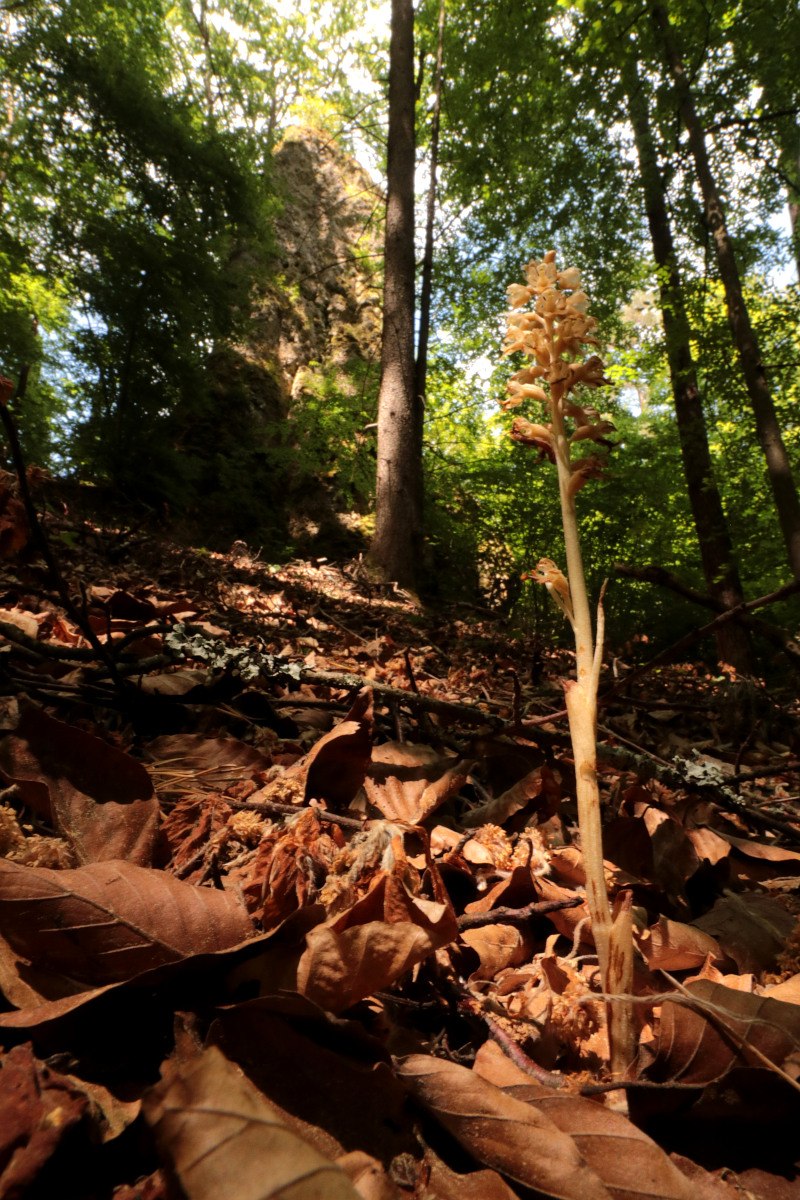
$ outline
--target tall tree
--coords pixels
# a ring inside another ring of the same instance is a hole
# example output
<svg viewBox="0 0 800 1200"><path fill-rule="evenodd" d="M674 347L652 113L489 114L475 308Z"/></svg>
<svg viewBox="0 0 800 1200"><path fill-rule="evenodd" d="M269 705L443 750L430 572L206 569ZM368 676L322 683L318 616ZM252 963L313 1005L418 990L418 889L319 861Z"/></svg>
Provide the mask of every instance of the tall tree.
<svg viewBox="0 0 800 1200"><path fill-rule="evenodd" d="M627 60L624 73L628 107L638 158L645 207L658 274L660 302L676 417L686 481L709 595L731 608L745 601L735 554L715 477L709 447L705 416L691 346L691 334L658 157L650 126L647 97L633 61ZM747 675L753 672L752 646L747 632L739 623L727 622L716 631L719 659Z"/></svg>
<svg viewBox="0 0 800 1200"><path fill-rule="evenodd" d="M445 0L440 0L437 34L433 102L430 137L429 180L421 277L416 368L416 389L418 399L424 413L427 379L428 352L430 329L432 284L434 249L434 228L436 208L440 121L443 84L443 52L446 11Z"/></svg>
<svg viewBox="0 0 800 1200"><path fill-rule="evenodd" d="M711 236L720 275L725 291L729 324L738 353L766 463L790 567L795 577L800 579L800 500L775 409L765 367L744 296L739 268L727 224L724 206L710 163L704 127L696 106L675 31L665 2L656 2L652 7L653 21L661 36L666 63L674 85L679 111L688 136L697 178L703 199L704 217Z"/></svg>
<svg viewBox="0 0 800 1200"><path fill-rule="evenodd" d="M208 488L220 438L215 434L205 371L209 349L234 331L238 289L229 265L232 247L245 232L254 239L266 234L269 190L254 168L248 142L220 130L176 84L176 66L167 32L165 4L126 0L112 6L76 0L68 4L22 6L3 45L3 68L14 116L3 132L12 145L2 197L4 237L10 256L67 298L72 316L69 338L70 457L77 468L152 496L182 502L181 488ZM18 352L9 344L2 355L13 362Z"/></svg>
<svg viewBox="0 0 800 1200"><path fill-rule="evenodd" d="M389 114L384 273L384 309L378 421L376 500L376 526L369 556L387 577L407 587L416 585L422 529L422 409L416 393L414 347L415 256L414 231L415 107L414 64L414 22L412 0L392 0L389 88Z"/></svg>

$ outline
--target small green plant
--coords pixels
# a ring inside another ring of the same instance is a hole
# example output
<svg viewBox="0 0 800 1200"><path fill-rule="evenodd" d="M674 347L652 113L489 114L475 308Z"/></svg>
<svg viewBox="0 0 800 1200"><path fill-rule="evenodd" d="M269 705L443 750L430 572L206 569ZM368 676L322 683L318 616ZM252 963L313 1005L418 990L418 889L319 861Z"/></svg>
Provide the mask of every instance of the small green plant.
<svg viewBox="0 0 800 1200"><path fill-rule="evenodd" d="M581 844L586 880L586 892L605 995L619 998L632 990L633 960L630 894L626 895L612 915L605 882L600 803L596 771L596 713L603 644L604 620L601 594L594 637L580 546L575 501L576 494L589 480L602 477L613 424L589 405L578 403L571 394L578 385L595 389L608 383L600 356L584 357L584 347L599 345L593 334L597 322L587 314L590 300L581 287L580 273L575 267L559 272L553 251L527 265L527 286L515 284L508 289L510 311L504 354L522 352L532 360L530 366L513 374L502 406L505 411L532 400L545 406L546 423L535 423L517 415L509 434L515 441L538 450L541 457L557 465L568 577L549 558L540 559L531 577L544 585L573 628L576 652L576 679L564 683L575 767ZM609 1002L609 1030L612 1072L621 1075L634 1056L635 1042L631 1003L618 999ZM581 457L572 458L573 447L593 446Z"/></svg>

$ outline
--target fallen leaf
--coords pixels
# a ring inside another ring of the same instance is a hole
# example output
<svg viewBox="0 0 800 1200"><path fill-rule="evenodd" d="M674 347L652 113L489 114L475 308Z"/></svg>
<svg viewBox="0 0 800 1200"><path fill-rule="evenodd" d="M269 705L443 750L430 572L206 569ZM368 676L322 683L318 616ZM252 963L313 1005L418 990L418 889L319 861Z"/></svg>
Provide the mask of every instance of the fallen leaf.
<svg viewBox="0 0 800 1200"><path fill-rule="evenodd" d="M304 765L305 779L305 802L315 799L325 801L335 808L346 808L362 787L369 763L372 746L373 712L373 692L365 687L357 696L346 718L316 742Z"/></svg>
<svg viewBox="0 0 800 1200"><path fill-rule="evenodd" d="M706 1084L722 1078L734 1067L747 1066L759 1068L764 1066L764 1057L779 1067L800 1044L800 1006L769 997L762 997L701 979L685 986L696 1007L691 1008L677 1001L664 1000L657 1038L653 1046L654 1060L645 1073L647 1078L657 1081L679 1081L683 1084Z"/></svg>
<svg viewBox="0 0 800 1200"><path fill-rule="evenodd" d="M159 808L149 776L143 766L121 750L75 726L56 720L34 705L23 707L17 731L0 741L0 771L8 782L17 784L24 801L46 819L52 819L63 836L69 840L81 865L119 858L144 866L151 864L158 826Z"/></svg>
<svg viewBox="0 0 800 1200"><path fill-rule="evenodd" d="M715 903L710 911L692 922L692 926L714 937L721 948L736 964L738 970L743 973L752 972L757 975L774 968L777 957L783 950L795 924L795 919L777 898L750 893L738 894L729 892Z"/></svg>
<svg viewBox="0 0 800 1200"><path fill-rule="evenodd" d="M364 785L369 802L388 819L417 824L423 821L464 786L474 762L441 756L428 746L408 743L388 742L375 747Z"/></svg>
<svg viewBox="0 0 800 1200"><path fill-rule="evenodd" d="M172 779L176 780L178 787L182 789L184 780L191 779L194 787L206 790L223 792L234 783L251 779L271 765L271 759L246 743L234 739L208 738L198 734L164 735L146 744L146 753L151 765L147 768L160 792L167 790Z"/></svg>
<svg viewBox="0 0 800 1200"><path fill-rule="evenodd" d="M548 1117L529 1105L513 1098L468 1069L451 1062L422 1055L412 1055L396 1063L397 1072L415 1097L476 1160L500 1172L514 1181L550 1197L568 1200L609 1200L611 1194L580 1154L573 1140Z"/></svg>
<svg viewBox="0 0 800 1200"><path fill-rule="evenodd" d="M306 937L307 948L300 960L297 975L297 989L328 1011L340 1012L375 991L388 987L407 971L437 949L452 942L458 934L456 918L436 868L431 864L429 869L433 882L435 899L427 900L411 894L402 879L401 847L393 843L398 874L383 874L367 895L344 913L311 930Z"/></svg>
<svg viewBox="0 0 800 1200"><path fill-rule="evenodd" d="M494 1170L480 1169L466 1174L456 1172L441 1160L431 1149L427 1147L423 1168L427 1174L427 1190L438 1200L518 1200L518 1195Z"/></svg>
<svg viewBox="0 0 800 1200"><path fill-rule="evenodd" d="M508 924L485 925L478 928L461 930L460 937L480 958L480 966L471 974L470 979L492 979L498 971L530 960L535 950L536 940L531 931Z"/></svg>
<svg viewBox="0 0 800 1200"><path fill-rule="evenodd" d="M650 970L660 969L672 971L701 966L710 955L714 962L723 963L724 955L717 941L708 933L694 926L671 920L662 915L657 922L648 929L639 932L636 936L637 945Z"/></svg>
<svg viewBox="0 0 800 1200"><path fill-rule="evenodd" d="M358 1200L359 1194L344 1171L287 1127L271 1104L216 1047L210 1047L194 1060L165 1074L164 1080L145 1096L142 1109L152 1129L160 1153L187 1200L219 1200L222 1196L237 1200L269 1200L283 1198L301 1200Z"/></svg>
<svg viewBox="0 0 800 1200"><path fill-rule="evenodd" d="M98 863L72 870L55 871L44 868L28 868L0 859L0 932L16 952L38 963L91 983L103 984L132 977L152 967L195 954L228 948L246 940L255 931L242 903L228 893L190 886L164 873L121 862Z"/></svg>
<svg viewBox="0 0 800 1200"><path fill-rule="evenodd" d="M285 993L236 1004L221 1011L209 1029L208 1042L219 1046L227 1058L237 1063L252 1081L284 1115L286 1122L328 1158L335 1159L350 1150L362 1150L383 1163L418 1149L414 1133L405 1119L406 1091L391 1071L383 1043L368 1035L358 1021L332 1017L303 996Z"/></svg>
<svg viewBox="0 0 800 1200"><path fill-rule="evenodd" d="M336 1163L346 1174L363 1200L402 1200L402 1194L386 1172L380 1162L362 1151L354 1151L337 1158Z"/></svg>
<svg viewBox="0 0 800 1200"><path fill-rule="evenodd" d="M213 671L204 669L192 669L188 668L171 672L160 673L146 676L142 679L139 685L141 691L150 695L173 696L186 696L197 689L200 694L214 683L215 677Z"/></svg>
<svg viewBox="0 0 800 1200"><path fill-rule="evenodd" d="M71 1127L80 1120L88 1104L86 1096L74 1086L73 1081L53 1071L34 1058L30 1045L15 1046L0 1058L0 1198L21 1198Z"/></svg>
<svg viewBox="0 0 800 1200"><path fill-rule="evenodd" d="M547 820L557 810L561 797L561 790L553 774L545 764L529 772L500 795L466 814L461 823L466 828L474 828L483 824L501 825L518 812L528 807L533 800L542 800L535 806L541 821Z"/></svg>
<svg viewBox="0 0 800 1200"><path fill-rule="evenodd" d="M505 1094L531 1105L555 1124L561 1132L570 1136L588 1165L617 1200L697 1200L694 1187L657 1144L623 1115L590 1099L539 1084L507 1058L497 1044L489 1041L478 1050L473 1070L501 1089Z"/></svg>

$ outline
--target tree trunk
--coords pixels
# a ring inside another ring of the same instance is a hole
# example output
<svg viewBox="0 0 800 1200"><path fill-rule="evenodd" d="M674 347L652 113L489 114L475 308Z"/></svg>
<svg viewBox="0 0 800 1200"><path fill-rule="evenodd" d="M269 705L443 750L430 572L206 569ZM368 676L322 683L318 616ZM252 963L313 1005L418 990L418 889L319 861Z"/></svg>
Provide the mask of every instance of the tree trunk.
<svg viewBox="0 0 800 1200"><path fill-rule="evenodd" d="M443 41L445 21L445 0L440 0L438 28L437 55L434 90L434 103L431 122L430 178L427 205L425 239L422 266L416 370L416 392L421 416L425 406L433 263L433 238L435 211L442 87L443 65Z"/></svg>
<svg viewBox="0 0 800 1200"><path fill-rule="evenodd" d="M680 443L689 498L698 539L705 580L710 595L729 609L745 602L737 564L720 495L715 481L701 396L691 352L691 330L684 303L680 275L670 226L665 193L650 125L647 99L632 63L626 79L628 111L633 128L648 222L660 285L660 305L663 315L665 339ZM750 635L739 623L730 621L715 631L719 659L744 674L752 674L754 667Z"/></svg>
<svg viewBox="0 0 800 1200"><path fill-rule="evenodd" d="M389 134L388 143L384 305L378 428L376 499L376 528L369 556L387 577L406 587L414 587L422 527L421 413L415 386L414 340L414 280L415 274L414 209L415 124L413 34L413 9L411 0L392 0L389 89Z"/></svg>
<svg viewBox="0 0 800 1200"><path fill-rule="evenodd" d="M654 21L661 34L667 62L674 84L681 117L686 128L703 200L705 220L711 233L719 270L725 291L728 319L739 356L774 497L780 525L793 575L800 580L800 503L757 341L745 302L732 243L727 229L724 210L709 163L704 130L698 115L679 49L675 41L666 6L658 1L652 8Z"/></svg>

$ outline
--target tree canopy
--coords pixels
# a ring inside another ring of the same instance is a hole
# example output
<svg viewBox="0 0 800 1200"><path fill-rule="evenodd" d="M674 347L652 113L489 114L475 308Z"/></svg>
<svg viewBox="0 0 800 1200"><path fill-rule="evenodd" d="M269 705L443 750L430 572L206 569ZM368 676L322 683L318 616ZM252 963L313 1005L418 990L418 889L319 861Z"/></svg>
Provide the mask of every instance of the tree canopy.
<svg viewBox="0 0 800 1200"><path fill-rule="evenodd" d="M525 263L552 248L588 281L612 386L602 400L616 427L612 472L581 495L580 514L592 551L588 574L595 591L619 560L635 568L665 563L686 585L714 598L716 574L697 526L705 479L715 487L744 596L766 592L790 577L745 360L731 335L732 310L746 312L791 476L798 456L797 239L800 85L793 65L800 42L800 16L787 0L670 0L669 6L536 0L522 10L507 0L447 0L443 40L432 289L422 445L426 501L424 562L428 585L444 596L471 590L543 622L546 609L518 578L543 552L557 558L560 540L544 465L508 440L495 405L515 364L500 360L500 319L506 286L520 279ZM326 451L330 384L310 391L283 433L257 420L246 391L229 392L213 363L248 335L254 279L279 275L272 228L282 203L272 159L288 121L312 122L379 173L385 168L389 46L367 0L330 6L311 0L289 12L267 3L63 0L53 5L23 0L2 13L0 366L15 384L14 407L29 458L159 504L244 514L276 503L276 463L334 460L333 477L368 479L375 468L369 428L377 416L377 388L336 391L341 419L354 435ZM440 3L430 0L415 13L419 231L436 88ZM694 502L685 474L691 439L676 407L677 357L669 352L672 304L681 304L683 361L690 364L708 455ZM689 603L629 581L608 592L609 617L681 625ZM732 301L707 204L704 209L692 136L702 139L741 286L740 300ZM670 238L671 292L648 218L657 192ZM650 192L636 132L636 112L647 138ZM663 36L665 27L680 57L684 94ZM697 118L695 135L686 132L686 94Z"/></svg>

